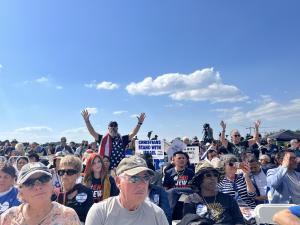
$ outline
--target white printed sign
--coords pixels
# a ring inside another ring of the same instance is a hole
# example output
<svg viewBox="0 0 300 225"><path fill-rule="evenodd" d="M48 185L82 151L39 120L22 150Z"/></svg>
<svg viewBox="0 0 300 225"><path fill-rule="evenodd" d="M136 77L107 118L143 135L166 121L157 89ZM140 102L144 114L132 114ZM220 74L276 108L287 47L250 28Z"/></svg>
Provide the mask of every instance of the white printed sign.
<svg viewBox="0 0 300 225"><path fill-rule="evenodd" d="M186 144L185 144L180 140L177 139L173 140L171 144L167 150L167 152L169 159L175 152L182 151L186 148Z"/></svg>
<svg viewBox="0 0 300 225"><path fill-rule="evenodd" d="M164 159L164 142L161 140L136 140L135 143L135 154L143 154L147 153L152 155L153 159Z"/></svg>
<svg viewBox="0 0 300 225"><path fill-rule="evenodd" d="M190 163L198 163L199 161L199 146L187 146L184 150L183 148L183 152L185 152L189 155L189 159Z"/></svg>

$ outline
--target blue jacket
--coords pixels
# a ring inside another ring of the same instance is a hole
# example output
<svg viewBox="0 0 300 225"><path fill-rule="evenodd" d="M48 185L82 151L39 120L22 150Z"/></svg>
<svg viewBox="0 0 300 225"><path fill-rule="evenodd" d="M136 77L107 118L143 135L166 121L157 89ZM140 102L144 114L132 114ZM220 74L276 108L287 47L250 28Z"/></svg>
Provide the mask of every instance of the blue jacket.
<svg viewBox="0 0 300 225"><path fill-rule="evenodd" d="M17 206L21 204L19 200L17 198L18 191L14 186L8 193L3 196L0 197L0 215L5 211L10 208L14 206Z"/></svg>
<svg viewBox="0 0 300 225"><path fill-rule="evenodd" d="M152 185L152 183L149 188L150 190L149 194L149 198L151 201L152 202L160 207L164 212L168 220L169 224L173 223L172 222L172 214L169 202L168 196L166 192L162 187L156 185Z"/></svg>
<svg viewBox="0 0 300 225"><path fill-rule="evenodd" d="M267 173L267 184L270 189L268 196L270 196L269 201L271 203L281 203L286 204L291 203L300 204L300 196L295 196L295 194L291 191L294 187L291 186L295 186L287 175L288 169L284 167L280 166L278 167L273 169L269 169ZM295 173L298 179L296 180L300 180L300 173L299 173L295 171Z"/></svg>

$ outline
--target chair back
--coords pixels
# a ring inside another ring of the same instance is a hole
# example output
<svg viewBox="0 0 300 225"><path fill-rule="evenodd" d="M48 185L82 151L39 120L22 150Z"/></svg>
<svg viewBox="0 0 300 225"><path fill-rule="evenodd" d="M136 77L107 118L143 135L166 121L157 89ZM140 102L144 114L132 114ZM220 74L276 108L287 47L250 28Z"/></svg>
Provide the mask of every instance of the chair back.
<svg viewBox="0 0 300 225"><path fill-rule="evenodd" d="M254 210L255 219L257 224L276 224L272 219L275 213L276 213L280 211L289 208L290 206L294 206L294 204L259 204L261 205L257 205Z"/></svg>

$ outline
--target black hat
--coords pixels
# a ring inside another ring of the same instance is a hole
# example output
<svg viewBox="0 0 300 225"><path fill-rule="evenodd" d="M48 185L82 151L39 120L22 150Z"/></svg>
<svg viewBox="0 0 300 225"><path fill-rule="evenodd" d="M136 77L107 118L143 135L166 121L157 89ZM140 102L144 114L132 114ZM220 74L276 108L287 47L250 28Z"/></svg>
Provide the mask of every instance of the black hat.
<svg viewBox="0 0 300 225"><path fill-rule="evenodd" d="M110 127L118 127L118 123L115 121L110 121L108 125Z"/></svg>

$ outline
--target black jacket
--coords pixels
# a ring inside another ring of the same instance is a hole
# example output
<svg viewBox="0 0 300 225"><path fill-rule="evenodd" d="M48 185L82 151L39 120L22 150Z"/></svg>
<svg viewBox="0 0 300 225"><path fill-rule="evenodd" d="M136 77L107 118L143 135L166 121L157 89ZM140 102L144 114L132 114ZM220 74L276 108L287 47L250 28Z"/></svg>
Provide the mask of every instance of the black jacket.
<svg viewBox="0 0 300 225"><path fill-rule="evenodd" d="M90 208L93 204L94 203L93 198L93 194L91 189L84 186L84 185L80 184L76 184L73 188L73 189L67 192L68 193L62 192L59 193L57 201L62 204L69 207L74 209L79 217L79 218L81 222L85 222L87 214Z"/></svg>

